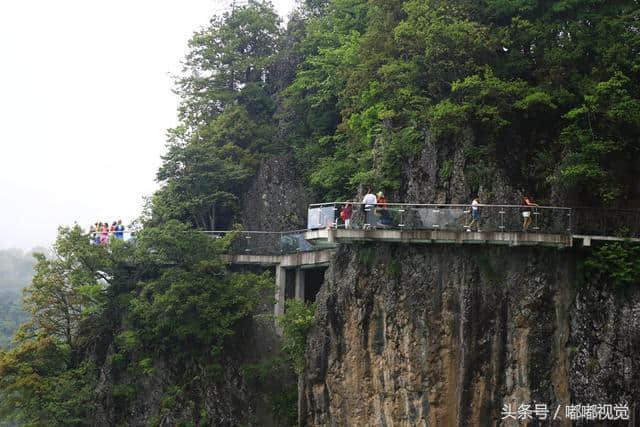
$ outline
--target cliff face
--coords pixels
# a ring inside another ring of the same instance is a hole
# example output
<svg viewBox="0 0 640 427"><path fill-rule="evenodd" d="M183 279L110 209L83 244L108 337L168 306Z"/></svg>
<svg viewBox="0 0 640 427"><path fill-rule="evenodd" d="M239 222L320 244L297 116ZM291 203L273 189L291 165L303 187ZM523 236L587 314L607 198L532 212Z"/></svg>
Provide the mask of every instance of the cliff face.
<svg viewBox="0 0 640 427"><path fill-rule="evenodd" d="M640 395L640 360L636 353L640 337L640 293L616 295L607 290L606 284L594 283L575 284L576 252L542 248L512 248L493 246L415 245L344 246L325 275L325 282L317 298L316 324L307 339L306 372L302 380L301 421L303 425L461 425L491 425L500 423L503 404L513 405L543 403L554 411L557 405L637 402Z"/></svg>
<svg viewBox="0 0 640 427"><path fill-rule="evenodd" d="M308 205L314 201L308 190L304 188L302 179L299 174L294 160L288 156L272 156L264 159L261 163L252 182L242 200L237 222L243 224L247 230L286 231L306 228Z"/></svg>

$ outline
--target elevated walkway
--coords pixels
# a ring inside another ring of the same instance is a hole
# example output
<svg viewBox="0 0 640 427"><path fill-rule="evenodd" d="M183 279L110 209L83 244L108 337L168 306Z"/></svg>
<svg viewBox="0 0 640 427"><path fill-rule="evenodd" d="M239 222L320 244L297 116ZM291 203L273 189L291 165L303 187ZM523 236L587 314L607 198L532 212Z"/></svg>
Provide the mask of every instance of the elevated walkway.
<svg viewBox="0 0 640 427"><path fill-rule="evenodd" d="M541 246L568 247L572 245L572 236L565 234L531 233L517 232L478 232L435 230L380 230L376 229L368 230L344 229L324 229L308 231L305 235L306 240L316 245L342 244L363 241L397 242L408 243L484 244L494 244L514 246Z"/></svg>
<svg viewBox="0 0 640 427"><path fill-rule="evenodd" d="M385 242L423 244L483 244L504 245L512 247L537 246L561 248L576 246L591 246L593 242L629 241L640 242L640 210L599 210L590 208L576 209L561 207L503 205L477 205L473 211L469 205L407 204L366 205L348 202L309 205L307 229L283 232L253 231L222 231L206 232L217 238L229 233L235 234L225 260L233 264L244 265L256 265L275 268L276 289L274 314L278 316L284 314L284 304L287 287L287 271L295 276L295 298L305 299L305 269L309 272L326 267L339 245L360 242ZM340 217L341 210L348 205L352 205L348 223Z"/></svg>

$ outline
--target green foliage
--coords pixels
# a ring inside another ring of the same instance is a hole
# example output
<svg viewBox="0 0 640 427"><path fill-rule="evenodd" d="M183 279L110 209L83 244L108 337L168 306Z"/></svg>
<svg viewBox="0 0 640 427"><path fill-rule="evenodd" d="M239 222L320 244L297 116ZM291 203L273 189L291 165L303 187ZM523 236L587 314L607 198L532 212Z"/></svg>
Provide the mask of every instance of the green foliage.
<svg viewBox="0 0 640 427"><path fill-rule="evenodd" d="M640 245L632 242L615 242L604 244L594 249L592 254L585 262L585 268L587 273L599 275L610 280L613 285L618 288L640 285Z"/></svg>
<svg viewBox="0 0 640 427"><path fill-rule="evenodd" d="M351 196L361 183L401 190L407 178L401 173L407 162L420 151L426 137L434 139L444 153L451 152L447 146L463 146L466 155L465 173L472 189L490 188L497 168L505 170L512 183L540 194L548 194L551 185L568 187L583 203L608 203L638 196L632 185L638 172L637 166L640 107L640 88L638 82L640 34L634 30L639 14L635 1L609 2L541 2L534 0L473 2L429 0L347 2L336 0L323 3L323 11L307 21L307 36L303 41L308 53L292 85L285 91L287 109L296 119L290 139L312 183L327 200ZM439 178L446 180L446 164Z"/></svg>
<svg viewBox="0 0 640 427"><path fill-rule="evenodd" d="M357 255L358 263L367 266L372 266L376 264L377 258L377 252L375 247L370 245L360 245L357 250Z"/></svg>
<svg viewBox="0 0 640 427"><path fill-rule="evenodd" d="M99 311L105 300L103 289L108 278L100 268L100 256L106 253L105 247L91 246L88 238L79 227L60 228L51 259L41 254L35 254L36 261L35 272L31 285L24 290L24 307L31 315L31 322L23 331L25 335L56 337L63 341L72 351L76 349L81 322Z"/></svg>
<svg viewBox="0 0 640 427"><path fill-rule="evenodd" d="M125 413L140 394L144 379L155 374L156 360L163 360L165 367L181 371L184 376L185 401L193 399L193 389L198 382L216 380L221 369L220 359L229 340L273 285L270 276L229 272L219 256L229 245L233 236L223 239L212 239L176 221L169 221L161 226L144 228L133 242L112 241L109 247L92 245L88 236L77 227L60 229L51 259L37 254L36 272L31 285L25 291L25 305L33 318L17 335L16 348L0 355L0 420L43 424L42 420L69 420L74 426L89 423L95 399L94 393L97 371L89 362L97 345L112 340L112 352L106 360L113 378L111 397L115 410ZM202 366L197 375L185 368L189 360L191 366ZM113 338L113 329L121 331Z"/></svg>
<svg viewBox="0 0 640 427"><path fill-rule="evenodd" d="M276 132L273 117L275 111L273 79L272 75L281 31L279 25L280 19L269 1L251 0L246 5L238 7L220 17L213 17L209 26L194 34L186 60L183 74L176 81L181 103L179 110L180 126L169 131L168 149L156 178L164 186L152 197L151 208L153 223L159 224L174 218L204 229L229 226L233 208L258 162L257 153L274 153L282 150L281 144L274 136Z"/></svg>
<svg viewBox="0 0 640 427"><path fill-rule="evenodd" d="M297 421L297 404L298 392L296 383L287 381L287 377L290 377L292 373L291 366L288 360L278 355L273 357L267 358L256 363L248 364L243 367L243 374L247 381L257 387L265 397L269 399L271 403L274 419L287 425L295 425Z"/></svg>
<svg viewBox="0 0 640 427"><path fill-rule="evenodd" d="M274 288L269 274L260 275L226 272L226 265L219 260L219 256L229 243L226 239L212 239L200 233L195 233L174 222L169 222L165 226L143 231L139 236L137 251L149 254L155 263L163 266L155 277L139 285L139 294L130 301L130 320L142 345L162 354L178 359L191 357L200 354L207 354L215 360L223 350L226 339L233 335L237 323L249 315L261 300L265 290ZM131 335L122 335L124 342L131 341Z"/></svg>
<svg viewBox="0 0 640 427"><path fill-rule="evenodd" d="M298 416L297 403L298 405L298 392L296 384L292 384L292 385L273 396L272 411L276 420L290 426L296 425Z"/></svg>
<svg viewBox="0 0 640 427"><path fill-rule="evenodd" d="M304 369L304 357L306 338L313 324L315 304L305 302L294 299L290 299L285 302L285 314L276 320L283 331L283 350L287 355L293 366L296 373L301 374Z"/></svg>
<svg viewBox="0 0 640 427"><path fill-rule="evenodd" d="M94 409L93 394L97 377L93 364L87 360L74 367L69 364L69 349L48 336L34 340L25 342L20 346L6 353L0 352L0 420L27 426L54 425L92 425Z"/></svg>
<svg viewBox="0 0 640 427"><path fill-rule="evenodd" d="M285 360L279 356L263 359L257 363L249 364L243 366L243 374L248 381L263 384L273 378L284 374L286 370Z"/></svg>

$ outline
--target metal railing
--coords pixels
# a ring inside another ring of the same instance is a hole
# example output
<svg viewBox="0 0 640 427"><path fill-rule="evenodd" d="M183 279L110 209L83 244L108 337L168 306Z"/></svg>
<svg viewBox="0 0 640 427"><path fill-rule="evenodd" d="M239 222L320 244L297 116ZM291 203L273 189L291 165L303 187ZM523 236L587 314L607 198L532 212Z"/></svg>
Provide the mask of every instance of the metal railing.
<svg viewBox="0 0 640 427"><path fill-rule="evenodd" d="M283 232L255 231L201 231L215 238L221 238L229 234L235 234L229 248L229 254L278 255L317 250L309 242L305 240L304 235L307 230L294 230Z"/></svg>
<svg viewBox="0 0 640 427"><path fill-rule="evenodd" d="M477 205L474 210L470 204L409 204L391 203L367 205L355 202L309 204L307 229L281 232L259 231L202 231L216 239L234 232L234 237L229 248L230 254L278 255L319 250L304 238L308 230L331 228L374 229L466 231L497 232L524 232L550 234L581 234L597 236L628 237L640 237L640 210L623 210L514 205ZM348 222L341 218L340 213L348 203L353 208Z"/></svg>
<svg viewBox="0 0 640 427"><path fill-rule="evenodd" d="M392 203L369 205L358 203L336 202L337 203L310 204L308 212L308 229L328 228L382 229L431 230L501 232L511 232L526 231L536 233L568 234L572 233L572 209L561 207L506 205L477 205L476 210L467 204L396 204ZM348 222L340 218L340 212L348 204L352 205L352 212Z"/></svg>
<svg viewBox="0 0 640 427"><path fill-rule="evenodd" d="M606 236L626 238L640 238L640 210L622 209L609 209L595 208L580 207L572 209L573 234L586 235Z"/></svg>

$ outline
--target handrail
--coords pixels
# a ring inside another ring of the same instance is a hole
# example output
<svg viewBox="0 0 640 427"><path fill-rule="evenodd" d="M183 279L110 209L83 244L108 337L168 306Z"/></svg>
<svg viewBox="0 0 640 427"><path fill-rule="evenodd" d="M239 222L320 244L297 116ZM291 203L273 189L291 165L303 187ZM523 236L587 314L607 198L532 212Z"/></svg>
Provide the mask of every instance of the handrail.
<svg viewBox="0 0 640 427"><path fill-rule="evenodd" d="M434 203L429 204L417 203L395 203L385 202L384 205L389 206L402 206L425 207L434 207L467 208L472 206L472 203L462 204L448 204L444 203L440 204ZM551 209L571 211L574 208L566 207L531 205L519 205L497 204L478 204L474 206L481 207L512 208L530 208ZM347 204L356 205L381 205L378 203L369 204L361 202L340 201L336 202L330 202L309 204L309 208L337 205L343 205Z"/></svg>
<svg viewBox="0 0 640 427"><path fill-rule="evenodd" d="M275 231L248 230L197 230L197 232L207 234L229 234L233 233L250 234L287 234L302 233L308 231L308 229L297 229L299 230Z"/></svg>

